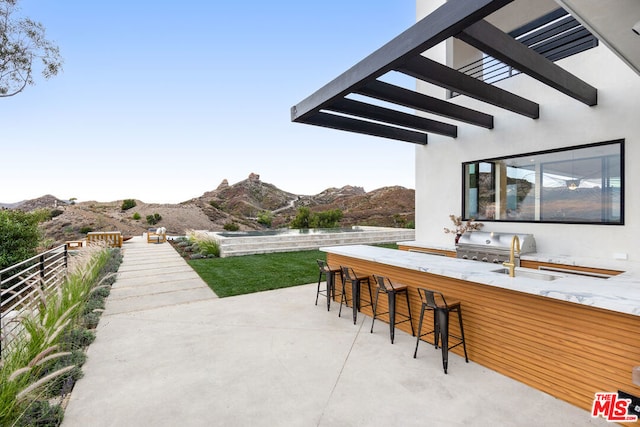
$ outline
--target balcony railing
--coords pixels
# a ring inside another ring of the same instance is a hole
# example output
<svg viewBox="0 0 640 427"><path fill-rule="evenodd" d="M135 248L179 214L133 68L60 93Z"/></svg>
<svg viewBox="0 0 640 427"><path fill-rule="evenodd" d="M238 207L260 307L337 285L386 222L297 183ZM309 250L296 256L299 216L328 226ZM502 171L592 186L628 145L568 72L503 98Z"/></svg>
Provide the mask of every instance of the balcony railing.
<svg viewBox="0 0 640 427"><path fill-rule="evenodd" d="M537 52L551 61L556 61L592 48L598 46L598 39L593 35L579 22L563 9L560 8L535 20L509 33L513 37L529 48ZM459 68L458 71L490 84L495 83L521 73L518 70L488 55L478 60ZM452 97L459 94L452 93Z"/></svg>

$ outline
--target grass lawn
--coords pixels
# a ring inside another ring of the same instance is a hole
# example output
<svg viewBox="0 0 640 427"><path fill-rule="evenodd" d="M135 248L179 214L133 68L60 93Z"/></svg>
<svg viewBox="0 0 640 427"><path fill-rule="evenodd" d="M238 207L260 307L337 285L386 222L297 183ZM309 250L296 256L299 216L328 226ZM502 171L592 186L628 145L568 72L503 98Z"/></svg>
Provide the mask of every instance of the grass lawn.
<svg viewBox="0 0 640 427"><path fill-rule="evenodd" d="M317 283L318 277L318 267L315 259L326 259L326 253L316 250L308 251L262 254L223 258L216 258L189 260L189 264L219 297L225 297L294 286L311 283Z"/></svg>
<svg viewBox="0 0 640 427"><path fill-rule="evenodd" d="M318 250L261 254L222 258L213 258L189 260L189 264L219 297L227 297L318 282L318 270L317 259L326 259L326 253ZM397 249L397 244L376 244L375 246Z"/></svg>

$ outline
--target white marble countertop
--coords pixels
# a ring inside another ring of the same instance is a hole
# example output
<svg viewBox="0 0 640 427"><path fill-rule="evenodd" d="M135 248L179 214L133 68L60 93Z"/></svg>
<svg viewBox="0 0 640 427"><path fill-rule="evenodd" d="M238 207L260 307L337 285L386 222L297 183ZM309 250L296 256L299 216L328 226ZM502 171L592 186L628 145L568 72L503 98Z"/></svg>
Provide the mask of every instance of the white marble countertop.
<svg viewBox="0 0 640 427"><path fill-rule="evenodd" d="M571 266L578 266L623 271L625 276L633 275L640 278L640 264L625 260L608 259L584 257L578 257L570 255L541 253L541 252L522 254L520 259L533 261ZM419 241L404 241L397 244L411 246L426 249L424 250L433 249L455 252L456 248L454 245L446 246Z"/></svg>
<svg viewBox="0 0 640 427"><path fill-rule="evenodd" d="M420 271L501 288L605 309L640 316L640 277L631 271L606 279L521 268L516 269L516 278L492 271L502 269L502 265L406 251L363 245L350 245L347 246L321 247L321 251L408 269ZM554 280L546 280L549 276L553 276Z"/></svg>

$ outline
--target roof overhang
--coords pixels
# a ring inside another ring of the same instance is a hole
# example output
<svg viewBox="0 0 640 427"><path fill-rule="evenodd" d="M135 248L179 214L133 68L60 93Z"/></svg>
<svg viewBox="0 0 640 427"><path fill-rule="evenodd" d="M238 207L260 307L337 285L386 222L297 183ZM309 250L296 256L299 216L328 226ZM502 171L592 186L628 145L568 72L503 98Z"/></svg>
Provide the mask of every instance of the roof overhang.
<svg viewBox="0 0 640 427"><path fill-rule="evenodd" d="M555 0L582 23L590 32L594 34L620 58L636 72L640 75L640 2L636 0Z"/></svg>
<svg viewBox="0 0 640 427"><path fill-rule="evenodd" d="M597 90L591 86L484 20L487 16L509 4L514 0L450 0L446 3L317 91L290 109L292 121L426 145L428 132L456 138L457 126L384 107L372 103L346 98L352 94L356 94L473 125L493 129L493 116L484 112L471 109L379 80L387 72L396 71L533 119L539 117L539 104L469 76L425 57L421 54L451 37L456 37L490 55L571 97L589 106L597 104Z"/></svg>

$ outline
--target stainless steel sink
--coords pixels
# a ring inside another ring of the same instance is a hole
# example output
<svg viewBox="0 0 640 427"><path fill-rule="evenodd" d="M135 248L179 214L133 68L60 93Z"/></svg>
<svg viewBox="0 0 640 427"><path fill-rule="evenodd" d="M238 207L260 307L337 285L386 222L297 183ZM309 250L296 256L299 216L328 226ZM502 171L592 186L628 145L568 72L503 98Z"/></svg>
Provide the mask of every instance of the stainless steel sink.
<svg viewBox="0 0 640 427"><path fill-rule="evenodd" d="M515 278L521 277L533 279L537 280L550 281L563 277L564 276L559 276L540 272L529 270L524 270L516 267L515 272ZM501 268L496 270L492 270L491 272L508 275L509 273L509 268Z"/></svg>

